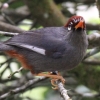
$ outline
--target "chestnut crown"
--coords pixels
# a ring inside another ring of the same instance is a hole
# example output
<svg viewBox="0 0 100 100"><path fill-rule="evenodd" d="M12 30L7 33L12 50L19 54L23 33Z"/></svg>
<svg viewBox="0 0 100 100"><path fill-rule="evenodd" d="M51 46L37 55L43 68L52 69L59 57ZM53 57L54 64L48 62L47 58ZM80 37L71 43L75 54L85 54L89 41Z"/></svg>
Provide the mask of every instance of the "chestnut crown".
<svg viewBox="0 0 100 100"><path fill-rule="evenodd" d="M70 30L75 29L75 30L79 29L79 28L84 30L86 28L84 18L81 16L73 16L68 20L67 24L63 27L67 27L69 31Z"/></svg>

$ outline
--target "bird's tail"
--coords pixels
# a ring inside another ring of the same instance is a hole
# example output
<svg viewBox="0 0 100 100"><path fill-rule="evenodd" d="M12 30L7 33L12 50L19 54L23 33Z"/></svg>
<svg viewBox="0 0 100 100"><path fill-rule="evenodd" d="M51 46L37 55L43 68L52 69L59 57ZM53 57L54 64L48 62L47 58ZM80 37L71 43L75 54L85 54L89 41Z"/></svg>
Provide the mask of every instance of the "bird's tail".
<svg viewBox="0 0 100 100"><path fill-rule="evenodd" d="M0 51L5 51L14 50L13 46L8 45L4 44L6 43L0 42Z"/></svg>

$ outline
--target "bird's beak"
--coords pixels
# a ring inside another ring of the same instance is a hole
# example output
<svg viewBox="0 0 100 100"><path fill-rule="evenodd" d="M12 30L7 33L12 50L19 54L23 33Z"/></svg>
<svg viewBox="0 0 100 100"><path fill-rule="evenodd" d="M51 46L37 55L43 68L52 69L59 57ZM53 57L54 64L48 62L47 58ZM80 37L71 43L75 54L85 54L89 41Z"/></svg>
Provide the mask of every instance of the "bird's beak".
<svg viewBox="0 0 100 100"><path fill-rule="evenodd" d="M82 28L83 30L84 26L84 21L82 19L75 27L75 29Z"/></svg>

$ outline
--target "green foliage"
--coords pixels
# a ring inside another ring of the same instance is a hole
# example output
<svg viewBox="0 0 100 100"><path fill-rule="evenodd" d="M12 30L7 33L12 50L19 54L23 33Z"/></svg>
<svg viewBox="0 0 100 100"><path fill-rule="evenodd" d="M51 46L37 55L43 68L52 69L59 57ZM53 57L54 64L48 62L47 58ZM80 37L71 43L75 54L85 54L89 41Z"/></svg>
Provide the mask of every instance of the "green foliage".
<svg viewBox="0 0 100 100"><path fill-rule="evenodd" d="M31 90L24 92L26 93L21 94L21 95L26 97L30 95L30 98L37 100L44 100L45 96L46 91L47 93L48 88L46 87L38 87L36 88L35 88Z"/></svg>
<svg viewBox="0 0 100 100"><path fill-rule="evenodd" d="M9 39L11 37L5 37L7 36L0 35L0 41L5 41Z"/></svg>
<svg viewBox="0 0 100 100"><path fill-rule="evenodd" d="M24 6L23 0L19 0L19 2L16 2L10 5L11 6L9 7L14 9L19 7Z"/></svg>
<svg viewBox="0 0 100 100"><path fill-rule="evenodd" d="M2 3L7 1L9 0L0 0L1 3L2 1Z"/></svg>
<svg viewBox="0 0 100 100"><path fill-rule="evenodd" d="M95 90L99 91L100 87L100 83L99 85L100 81L100 66L96 66L94 67L93 65L89 65L81 64L79 66L69 72L76 74L75 75L76 79L77 79L79 84L83 84L92 89Z"/></svg>
<svg viewBox="0 0 100 100"><path fill-rule="evenodd" d="M100 19L98 18L90 18L88 22L92 23L93 24L100 24Z"/></svg>

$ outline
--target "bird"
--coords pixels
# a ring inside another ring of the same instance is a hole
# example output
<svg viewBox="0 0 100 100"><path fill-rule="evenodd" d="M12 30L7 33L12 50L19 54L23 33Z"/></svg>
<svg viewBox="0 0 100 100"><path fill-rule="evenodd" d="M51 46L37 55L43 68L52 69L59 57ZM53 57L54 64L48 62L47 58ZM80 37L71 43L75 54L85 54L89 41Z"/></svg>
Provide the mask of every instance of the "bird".
<svg viewBox="0 0 100 100"><path fill-rule="evenodd" d="M62 75L59 74L59 72L65 72L74 68L81 62L84 57L85 56L88 45L88 42L86 32L86 27L84 18L81 16L77 16L75 15L70 18L69 19L65 25L60 27L47 27L40 29L27 31L23 31L23 33L16 35L12 37L8 40L3 42L0 42L0 51L2 51L9 55L10 56L17 59L21 63L24 68L30 70L33 75L39 76L43 76L51 78L51 83L53 86L57 86L53 83L55 83L55 81L59 80L63 83L65 83L65 80Z"/></svg>

